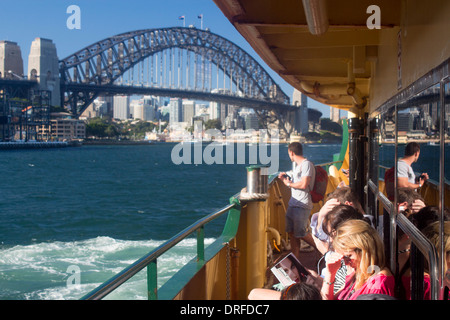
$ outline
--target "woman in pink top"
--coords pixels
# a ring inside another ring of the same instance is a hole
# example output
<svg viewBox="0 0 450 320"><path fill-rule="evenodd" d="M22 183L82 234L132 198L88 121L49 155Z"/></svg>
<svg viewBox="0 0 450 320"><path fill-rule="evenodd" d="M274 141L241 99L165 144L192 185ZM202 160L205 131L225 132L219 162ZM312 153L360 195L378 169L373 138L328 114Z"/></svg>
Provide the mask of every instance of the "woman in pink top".
<svg viewBox="0 0 450 320"><path fill-rule="evenodd" d="M389 269L385 267L384 250L382 241L374 228L364 221L360 220L350 220L341 224L336 231L333 243L334 252L328 260L326 266L327 271L322 286L322 293L325 299L354 300L360 295L367 294L382 294L394 296L395 284L395 279ZM340 267L342 258L350 271L347 273L346 282L343 288L335 294L333 293L334 281L336 273Z"/></svg>

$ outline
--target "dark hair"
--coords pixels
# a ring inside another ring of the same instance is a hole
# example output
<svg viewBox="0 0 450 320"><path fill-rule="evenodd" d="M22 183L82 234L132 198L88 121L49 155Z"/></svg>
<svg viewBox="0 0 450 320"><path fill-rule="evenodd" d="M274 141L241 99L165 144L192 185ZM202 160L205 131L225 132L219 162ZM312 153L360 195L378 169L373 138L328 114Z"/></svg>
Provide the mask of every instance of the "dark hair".
<svg viewBox="0 0 450 320"><path fill-rule="evenodd" d="M300 156L304 155L303 154L303 149L302 145L298 142L293 142L289 144L288 149L288 150L292 151L295 155Z"/></svg>
<svg viewBox="0 0 450 320"><path fill-rule="evenodd" d="M404 155L405 157L414 155L416 152L420 151L420 145L416 142L411 142L407 144L405 148Z"/></svg>
<svg viewBox="0 0 450 320"><path fill-rule="evenodd" d="M280 300L322 300L321 294L318 288L311 284L303 282L299 282L291 285L283 289L281 292Z"/></svg>
<svg viewBox="0 0 450 320"><path fill-rule="evenodd" d="M425 206L427 207L423 207L420 211L415 214L411 215L410 221L420 230L422 231L423 229L429 225L434 222L439 221L440 215L440 211L438 207L436 206ZM448 208L444 208L444 221L449 221L450 219L450 212Z"/></svg>
<svg viewBox="0 0 450 320"><path fill-rule="evenodd" d="M329 224L332 230L336 230L341 223L348 220L356 219L360 220L364 220L364 215L352 206L341 204L333 208L324 218L322 224L322 228L325 233L330 236L327 226Z"/></svg>
<svg viewBox="0 0 450 320"><path fill-rule="evenodd" d="M406 202L411 206L415 200L419 200L424 201L423 197L416 191L414 189L406 187L401 187L403 188L398 188L398 196L397 200L399 204L400 203Z"/></svg>
<svg viewBox="0 0 450 320"><path fill-rule="evenodd" d="M356 194L352 191L350 187L341 187L336 189L332 192L327 195L327 199L332 199L330 198L337 199L340 203L351 202L355 206L359 205L360 203Z"/></svg>

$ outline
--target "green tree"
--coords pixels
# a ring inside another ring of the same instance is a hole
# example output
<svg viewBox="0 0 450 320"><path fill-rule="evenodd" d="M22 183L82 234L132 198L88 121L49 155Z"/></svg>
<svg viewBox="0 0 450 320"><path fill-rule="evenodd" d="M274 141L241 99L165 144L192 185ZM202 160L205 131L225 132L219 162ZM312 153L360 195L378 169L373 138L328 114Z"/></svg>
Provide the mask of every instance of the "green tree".
<svg viewBox="0 0 450 320"><path fill-rule="evenodd" d="M212 119L205 122L205 130L212 129L216 129L221 130L222 126L220 119Z"/></svg>
<svg viewBox="0 0 450 320"><path fill-rule="evenodd" d="M106 137L107 135L106 130L108 127L108 123L104 120L100 118L91 118L93 119L89 119L86 125L86 136L91 137L91 136L100 137Z"/></svg>
<svg viewBox="0 0 450 320"><path fill-rule="evenodd" d="M332 121L328 118L322 118L320 119L321 129L324 130L329 131L337 134L342 135L342 130L343 132L342 125L336 122Z"/></svg>

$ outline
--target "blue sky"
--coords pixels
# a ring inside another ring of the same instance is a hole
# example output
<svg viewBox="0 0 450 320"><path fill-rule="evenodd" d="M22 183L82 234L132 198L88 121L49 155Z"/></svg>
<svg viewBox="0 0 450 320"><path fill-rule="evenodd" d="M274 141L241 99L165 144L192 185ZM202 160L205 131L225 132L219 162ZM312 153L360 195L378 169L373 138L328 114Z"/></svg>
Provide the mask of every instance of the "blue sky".
<svg viewBox="0 0 450 320"><path fill-rule="evenodd" d="M225 17L212 0L84 0L16 0L14 1L2 1L2 16L0 20L0 40L7 40L16 42L20 45L24 62L24 70L26 70L28 55L32 41L37 37L47 38L52 40L56 45L59 58L62 59L87 46L102 39L125 32L142 29L165 27L182 26L184 21L178 19L179 16L185 16L186 26L193 24L200 29L200 20L197 15L203 14L203 26L235 43L254 57L271 75L274 79L292 99L293 88L283 80L265 64ZM66 23L71 14L65 13L70 5L78 5L81 10L81 30L68 29ZM329 117L329 108L309 99L309 107L317 109L323 113L323 117Z"/></svg>

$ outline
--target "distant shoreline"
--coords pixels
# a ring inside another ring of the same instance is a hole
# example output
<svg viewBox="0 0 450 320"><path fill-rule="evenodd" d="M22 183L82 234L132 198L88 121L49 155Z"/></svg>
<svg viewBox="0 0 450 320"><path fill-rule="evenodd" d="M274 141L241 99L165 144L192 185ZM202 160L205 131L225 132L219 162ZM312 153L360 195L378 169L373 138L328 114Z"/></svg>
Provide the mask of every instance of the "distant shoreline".
<svg viewBox="0 0 450 320"><path fill-rule="evenodd" d="M81 142L80 144L83 145L150 145L156 142L153 141L147 140L136 141L134 140L113 140L105 139L103 140L86 140Z"/></svg>
<svg viewBox="0 0 450 320"><path fill-rule="evenodd" d="M75 144L67 142L50 142L28 141L27 142L21 141L16 141L14 142L0 142L0 150L6 150L29 149L34 149L57 148L62 148L69 147Z"/></svg>
<svg viewBox="0 0 450 320"><path fill-rule="evenodd" d="M185 142L190 143L201 142L205 144L214 142L209 140L187 141L181 140L167 141L145 140L141 140L137 141L133 140L123 140L101 139L94 140L54 142L50 141L49 142L43 141L28 141L0 142L0 150L34 149L60 148L71 147L77 147L85 145L113 145L117 146L124 145L149 145L165 143L176 143ZM333 139L319 142L317 141L307 141L301 143L303 144L337 144L341 142ZM258 141L236 140L228 141L224 138L223 143L243 143L256 144L261 143ZM288 144L289 142L284 140L274 141L270 140L264 143L271 143Z"/></svg>

